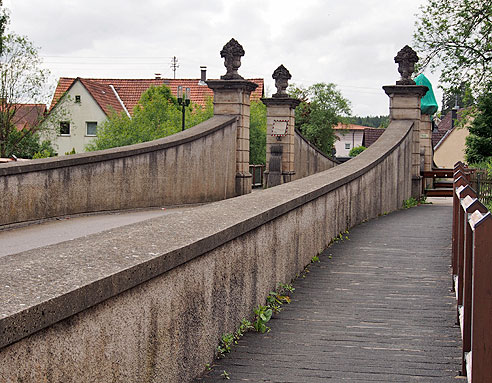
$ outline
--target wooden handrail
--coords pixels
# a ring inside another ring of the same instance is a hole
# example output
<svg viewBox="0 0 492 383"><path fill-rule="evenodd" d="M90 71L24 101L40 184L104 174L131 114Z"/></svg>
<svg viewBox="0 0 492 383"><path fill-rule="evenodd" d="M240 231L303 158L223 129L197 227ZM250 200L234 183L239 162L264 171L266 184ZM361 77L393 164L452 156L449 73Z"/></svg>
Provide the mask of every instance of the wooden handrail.
<svg viewBox="0 0 492 383"><path fill-rule="evenodd" d="M492 317L492 254L492 215L478 199L476 193L469 184L469 180L459 166L454 176L453 189L453 230L452 255L453 277L457 300L457 317L462 329L463 344L462 349L462 373L468 375L470 382L492 382L492 335L489 324Z"/></svg>

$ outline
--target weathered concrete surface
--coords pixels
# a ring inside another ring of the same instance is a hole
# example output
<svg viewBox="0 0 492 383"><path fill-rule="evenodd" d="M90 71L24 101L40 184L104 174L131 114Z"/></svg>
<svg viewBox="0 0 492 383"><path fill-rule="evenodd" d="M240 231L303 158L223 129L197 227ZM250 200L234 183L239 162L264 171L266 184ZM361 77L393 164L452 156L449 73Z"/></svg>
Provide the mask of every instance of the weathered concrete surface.
<svg viewBox="0 0 492 383"><path fill-rule="evenodd" d="M0 165L0 226L14 223L88 212L141 208L213 201L235 196L237 118L233 116L216 116L181 133L154 141L96 152L36 160L21 164L13 163Z"/></svg>
<svg viewBox="0 0 492 383"><path fill-rule="evenodd" d="M197 376L212 359L220 336L236 327L240 319L247 316L279 282L287 282L340 232L363 221L398 208L411 193L411 143L412 121L393 122L373 146L349 162L309 177L266 190L196 208L171 219L158 218L67 242L3 258L0 267L0 381L49 382L106 382L121 381L144 382L187 382Z"/></svg>
<svg viewBox="0 0 492 383"><path fill-rule="evenodd" d="M139 222L156 217L167 216L171 214L181 214L183 210L193 208L190 206L185 207L144 209L133 211L124 211L101 213L96 213L88 215L70 216L54 219L18 227L13 227L9 229L0 230L0 257L59 243L72 240L78 238L123 226Z"/></svg>
<svg viewBox="0 0 492 383"><path fill-rule="evenodd" d="M229 373L231 382L291 382L322 383L330 381L385 382L453 382L461 368L460 329L455 324L456 307L453 294L450 290L450 262L452 206L439 204L422 206L384 216L358 226L349 233L350 240L336 243L325 251L320 263L311 264L309 275L294 282L295 291L290 305L284 305L284 310L270 321L271 332L267 334L248 333L225 359L216 361L214 368L201 382L221 382L223 370Z"/></svg>
<svg viewBox="0 0 492 383"><path fill-rule="evenodd" d="M333 167L338 164L332 159L328 157L311 144L302 136L298 130L295 130L294 139L294 168L295 174L293 175L293 179L298 179L306 177L328 169Z"/></svg>

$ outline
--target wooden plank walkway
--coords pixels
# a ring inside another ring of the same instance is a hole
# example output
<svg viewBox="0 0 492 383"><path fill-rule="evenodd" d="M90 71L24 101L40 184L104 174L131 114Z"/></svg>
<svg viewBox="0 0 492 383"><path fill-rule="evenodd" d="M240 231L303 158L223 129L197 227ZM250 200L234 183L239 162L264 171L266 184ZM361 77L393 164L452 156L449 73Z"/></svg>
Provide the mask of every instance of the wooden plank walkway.
<svg viewBox="0 0 492 383"><path fill-rule="evenodd" d="M384 216L353 228L349 235L350 240L334 244L320 258L321 262L312 264L309 275L294 282L295 291L291 305L284 305L284 310L270 321L271 332L267 334L247 333L227 356L214 364L212 371L197 381L202 382L225 381L221 375L224 370L229 374L229 382L318 382L335 381L382 382L465 382L458 374L460 367L460 329L455 324L455 302L451 291L450 260L452 207L440 205L424 205Z"/></svg>

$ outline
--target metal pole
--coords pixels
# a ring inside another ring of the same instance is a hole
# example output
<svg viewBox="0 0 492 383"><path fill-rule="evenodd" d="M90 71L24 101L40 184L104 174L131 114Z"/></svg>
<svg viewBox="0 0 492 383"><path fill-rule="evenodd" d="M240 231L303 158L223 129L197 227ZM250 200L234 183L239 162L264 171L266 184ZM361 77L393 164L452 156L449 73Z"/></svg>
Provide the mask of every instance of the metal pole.
<svg viewBox="0 0 492 383"><path fill-rule="evenodd" d="M182 131L186 130L185 129L185 104L183 101L182 108Z"/></svg>

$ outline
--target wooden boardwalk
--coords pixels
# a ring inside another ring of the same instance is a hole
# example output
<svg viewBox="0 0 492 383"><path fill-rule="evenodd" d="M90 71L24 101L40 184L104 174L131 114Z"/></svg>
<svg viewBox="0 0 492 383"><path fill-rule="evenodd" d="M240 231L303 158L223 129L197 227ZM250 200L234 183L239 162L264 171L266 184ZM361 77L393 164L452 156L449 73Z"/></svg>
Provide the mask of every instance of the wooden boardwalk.
<svg viewBox="0 0 492 383"><path fill-rule="evenodd" d="M458 374L461 359L459 327L455 325L455 301L451 291L450 260L452 207L441 205L424 205L418 207L393 213L360 225L351 231L348 240L334 244L320 258L321 262L310 265L310 272L304 279L300 278L293 283L296 290L292 296L292 303L270 321L271 332L267 334L247 333L226 357L215 362L212 370L198 382L224 382L223 371L228 373L230 382L325 382L329 381L388 382L465 382Z"/></svg>

